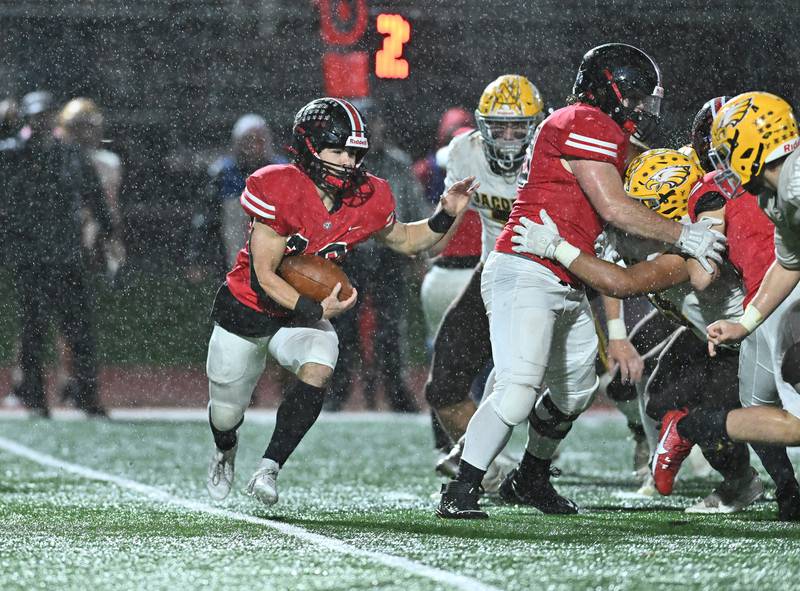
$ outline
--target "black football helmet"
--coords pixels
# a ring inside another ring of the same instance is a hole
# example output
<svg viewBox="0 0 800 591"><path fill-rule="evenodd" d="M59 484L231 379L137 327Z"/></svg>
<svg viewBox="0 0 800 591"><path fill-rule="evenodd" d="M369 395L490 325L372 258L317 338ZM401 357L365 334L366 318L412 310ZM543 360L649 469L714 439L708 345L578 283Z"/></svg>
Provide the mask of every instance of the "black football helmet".
<svg viewBox="0 0 800 591"><path fill-rule="evenodd" d="M366 173L360 167L369 149L369 136L366 123L360 111L348 101L336 98L325 97L311 101L299 110L294 119L292 149L295 164L309 176L315 184L332 195L336 200L352 198L364 199L370 195L365 192ZM356 154L356 162L354 167L339 166L325 162L318 156L324 148L353 149Z"/></svg>
<svg viewBox="0 0 800 591"><path fill-rule="evenodd" d="M709 158L708 153L711 146L711 128L714 117L725 103L729 101L731 97L725 96L720 96L707 101L697 113L692 124L690 135L691 144L704 171L709 173L715 169Z"/></svg>
<svg viewBox="0 0 800 591"><path fill-rule="evenodd" d="M578 100L597 106L611 117L625 130L641 141L646 141L660 120L660 108L664 93L660 71L656 63L643 51L631 45L619 43L609 43L592 48L583 56L572 92Z"/></svg>

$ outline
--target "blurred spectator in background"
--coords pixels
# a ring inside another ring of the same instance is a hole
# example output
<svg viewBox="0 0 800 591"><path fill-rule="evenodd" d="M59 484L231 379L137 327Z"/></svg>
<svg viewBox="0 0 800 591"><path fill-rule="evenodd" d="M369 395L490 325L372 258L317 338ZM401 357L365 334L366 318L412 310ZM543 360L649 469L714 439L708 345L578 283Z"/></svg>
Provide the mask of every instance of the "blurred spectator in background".
<svg viewBox="0 0 800 591"><path fill-rule="evenodd" d="M15 137L19 130L19 122L17 101L11 96L0 101L0 142L7 139Z"/></svg>
<svg viewBox="0 0 800 591"><path fill-rule="evenodd" d="M213 269L213 273L221 276L233 266L243 238L246 234L248 221L239 202L239 197L244 189L246 177L258 169L271 164L286 163L286 159L274 152L271 132L264 118L251 113L242 116L235 122L231 134L231 153L216 159L208 169L209 181L202 196L201 209L192 217L192 234L189 257L190 279L199 280L205 273L203 269Z"/></svg>
<svg viewBox="0 0 800 591"><path fill-rule="evenodd" d="M438 199L444 191L444 181L446 174L444 163L439 151L447 147L454 136L456 131L463 128L470 128L474 127L473 115L462 107L452 107L444 112L439 122L435 149L413 164L413 172L423 186L425 195L430 203L438 203Z"/></svg>
<svg viewBox="0 0 800 591"><path fill-rule="evenodd" d="M6 148L13 148L16 141L16 136L19 130L19 122L17 101L10 97L0 101L0 155L6 154L11 152ZM0 193L0 266L5 266L10 254L6 237L7 231L7 221L8 217L7 208L7 199L4 194ZM0 161L0 170L5 170L3 163Z"/></svg>
<svg viewBox="0 0 800 591"><path fill-rule="evenodd" d="M419 408L413 395L405 385L404 364L411 346L407 339L406 322L415 309L419 316L419 303L409 299L409 283L415 261L395 252L372 239L361 244L344 259L343 268L361 295L353 308L332 320L340 339L339 361L333 375L325 406L327 410L340 410L352 392L354 375L360 363L364 398L368 408L376 408L376 392L382 389L391 409L398 412L418 412ZM372 101L354 102L369 124L371 149L364 164L375 175L388 181L396 200L398 221L423 219L433 211L433 205L426 204L422 189L411 170L411 157L395 145L387 134L387 123L380 114L381 109ZM360 327L365 327L363 338L359 338Z"/></svg>
<svg viewBox="0 0 800 591"><path fill-rule="evenodd" d="M44 341L49 332L49 322L55 314L73 355L73 376L60 393L89 415L106 415L98 396L96 347L91 324L93 306L81 254L81 209L88 206L100 228L100 236L106 240L112 237L113 223L97 176L91 164L78 147L58 140L53 135L53 96L44 90L26 94L20 102L20 112L24 124L16 141L4 144L0 164L0 192L7 204L7 238L11 251L10 264L14 281L20 317L20 363L22 378L16 392L22 401L34 414L45 417L49 414L43 379L43 353Z"/></svg>
<svg viewBox="0 0 800 591"><path fill-rule="evenodd" d="M119 197L123 173L121 158L116 153L101 147L104 133L104 117L95 102L87 98L76 98L69 101L62 109L58 118L58 134L65 143L77 146L93 166L101 186L106 206L115 228L122 228L122 218ZM99 258L98 239L100 228L99 224L88 207L81 207L82 228L82 242L91 262L97 262ZM125 250L122 242L114 237L104 247L105 267L110 278L114 278L125 259Z"/></svg>

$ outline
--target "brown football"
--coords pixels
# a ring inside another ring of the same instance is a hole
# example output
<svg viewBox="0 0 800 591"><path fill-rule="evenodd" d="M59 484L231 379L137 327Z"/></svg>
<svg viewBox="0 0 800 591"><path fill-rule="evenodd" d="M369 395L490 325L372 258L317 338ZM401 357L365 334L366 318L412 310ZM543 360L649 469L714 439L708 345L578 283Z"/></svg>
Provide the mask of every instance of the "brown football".
<svg viewBox="0 0 800 591"><path fill-rule="evenodd" d="M296 255L284 257L277 270L277 274L281 277L302 295L319 302L329 295L337 283L341 283L342 287L338 296L340 301L345 300L351 296L353 288L347 276L339 266L332 262L321 257L313 255Z"/></svg>

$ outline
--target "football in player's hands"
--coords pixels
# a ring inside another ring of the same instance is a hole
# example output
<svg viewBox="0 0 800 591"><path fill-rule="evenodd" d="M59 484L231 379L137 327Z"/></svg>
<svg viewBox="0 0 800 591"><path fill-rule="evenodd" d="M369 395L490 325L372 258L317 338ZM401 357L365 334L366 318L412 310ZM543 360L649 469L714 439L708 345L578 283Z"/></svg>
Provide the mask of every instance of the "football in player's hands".
<svg viewBox="0 0 800 591"><path fill-rule="evenodd" d="M342 284L338 296L339 301L344 301L351 296L353 289L352 285L343 270L333 262L315 255L295 255L284 257L276 272L283 279L302 295L319 302L328 297L338 282Z"/></svg>

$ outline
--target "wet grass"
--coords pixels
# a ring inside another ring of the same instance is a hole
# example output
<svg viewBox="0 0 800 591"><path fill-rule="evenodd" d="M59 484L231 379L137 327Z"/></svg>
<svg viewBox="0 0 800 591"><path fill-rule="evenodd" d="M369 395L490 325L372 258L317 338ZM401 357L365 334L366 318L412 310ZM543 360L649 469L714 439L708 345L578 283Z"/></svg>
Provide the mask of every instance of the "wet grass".
<svg viewBox="0 0 800 591"><path fill-rule="evenodd" d="M432 514L439 482L433 474L429 427L421 419L403 418L338 422L322 419L280 474L281 503L267 510L241 492L263 449L272 426L254 421L244 423L235 492L217 507L298 527L363 549L402 557L503 589L793 589L800 574L800 525L776 523L774 502L763 501L733 516L700 516L683 514L683 508L709 492L715 479L685 475L672 496L651 499L630 494L637 485L629 475L632 447L621 421L597 416L577 422L558 463L565 473L555 486L580 504L582 513L566 517L546 516L530 509L504 506L490 498L484 503L492 518L481 522L444 522ZM191 588L338 589L446 589L450 586L368 558L345 555L259 525L185 509L109 483L89 479L0 451L0 585L4 589L187 589ZM186 500L209 503L203 484L210 439L203 422L0 421L0 435L54 457L150 485ZM522 432L511 443L519 448Z"/></svg>

